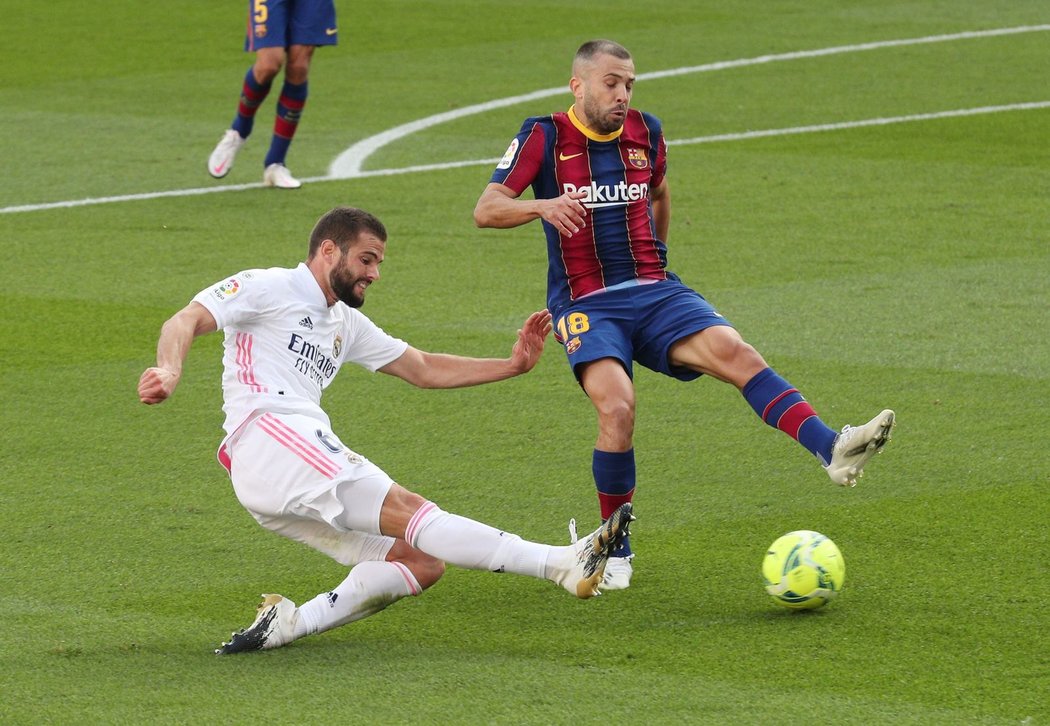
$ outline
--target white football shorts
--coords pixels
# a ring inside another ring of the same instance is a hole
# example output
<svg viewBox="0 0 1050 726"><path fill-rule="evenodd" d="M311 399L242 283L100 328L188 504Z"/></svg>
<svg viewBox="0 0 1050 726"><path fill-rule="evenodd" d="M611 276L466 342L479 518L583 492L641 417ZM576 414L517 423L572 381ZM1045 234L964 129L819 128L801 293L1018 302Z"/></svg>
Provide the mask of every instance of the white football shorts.
<svg viewBox="0 0 1050 726"><path fill-rule="evenodd" d="M361 561L383 561L396 540L379 533L380 510L393 480L375 464L346 447L324 422L306 415L266 412L247 422L225 445L233 487L240 502L263 527L325 553L342 564L352 566Z"/></svg>

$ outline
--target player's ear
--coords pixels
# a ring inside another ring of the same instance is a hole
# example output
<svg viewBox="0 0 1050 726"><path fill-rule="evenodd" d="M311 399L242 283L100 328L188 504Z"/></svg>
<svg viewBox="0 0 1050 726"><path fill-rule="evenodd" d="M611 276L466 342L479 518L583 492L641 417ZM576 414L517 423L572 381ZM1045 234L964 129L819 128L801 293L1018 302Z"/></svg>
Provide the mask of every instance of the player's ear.
<svg viewBox="0 0 1050 726"><path fill-rule="evenodd" d="M339 249L337 244L332 239L324 239L319 247L322 254L326 259L334 256L336 251Z"/></svg>

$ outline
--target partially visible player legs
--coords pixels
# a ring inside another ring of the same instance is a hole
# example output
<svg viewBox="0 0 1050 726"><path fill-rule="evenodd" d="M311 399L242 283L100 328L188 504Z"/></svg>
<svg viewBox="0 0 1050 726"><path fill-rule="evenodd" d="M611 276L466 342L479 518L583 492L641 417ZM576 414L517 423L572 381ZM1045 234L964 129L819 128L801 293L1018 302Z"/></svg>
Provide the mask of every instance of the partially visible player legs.
<svg viewBox="0 0 1050 726"><path fill-rule="evenodd" d="M580 598L588 598L601 593L598 589L610 553L627 534L632 515L630 504L622 506L597 530L583 540L566 547L549 546L526 541L517 536L444 511L425 499L406 525L406 536L412 537L418 548L411 547L406 540L397 538L385 561L366 561L356 565L342 583L330 592L320 594L297 609L294 602L280 595L264 595L254 622L216 650L216 654L228 654L280 647L307 635L318 633L373 615L406 596L419 594L438 580L444 572L444 560L465 568L522 574L550 580ZM424 549L440 555L441 559L426 553Z"/></svg>
<svg viewBox="0 0 1050 726"><path fill-rule="evenodd" d="M293 45L289 48L285 78L277 105L273 134L270 147L264 161L264 174L263 181L265 186L287 189L294 189L301 187L301 182L292 176L285 164L287 153L298 126L308 95L308 71L315 46Z"/></svg>
<svg viewBox="0 0 1050 726"><path fill-rule="evenodd" d="M771 369L767 367L751 379L742 390L742 394L763 421L789 435L816 456L833 482L842 485L855 486L859 477L863 475L863 467L875 453L879 453L889 439L894 422L894 411L886 409L862 427L845 426L838 434L821 420L812 407L795 388Z"/></svg>
<svg viewBox="0 0 1050 726"><path fill-rule="evenodd" d="M628 533L628 527L633 518L630 504L625 504L613 513L604 524L583 540L561 547L528 542L517 536L462 517L444 512L431 502L424 502L409 524L421 555L424 548L441 553L441 558L464 568L521 574L551 580L582 600L601 593L598 589L610 553ZM254 622L215 650L216 654L224 655L280 647L304 636L325 631L373 615L405 596L419 594L433 582L417 580L415 568L398 561L364 562L355 566L345 580L331 592L322 593L299 608L291 600L276 594L264 595ZM442 570L437 570L431 580L435 583ZM430 557L439 566L441 561ZM407 546L403 539L398 545Z"/></svg>
<svg viewBox="0 0 1050 726"><path fill-rule="evenodd" d="M404 529L404 538L416 548L447 563L468 569L507 572L551 580L579 598L586 599L601 593L599 589L609 556L629 533L629 524L634 519L631 504L623 504L597 529L581 541L565 546L555 546L526 541L515 535L476 521L442 511L438 506L396 486L392 493L400 497L401 505L413 506L417 499L423 502L413 514ZM388 509L384 503L384 517Z"/></svg>
<svg viewBox="0 0 1050 726"><path fill-rule="evenodd" d="M294 602L278 594L264 594L254 622L246 629L232 635L229 642L225 642L214 652L221 655L280 647L305 636L326 631L372 615L406 596L421 594L422 588L411 573L403 564L395 562L364 562L355 566L344 581L331 591L319 595L297 608Z"/></svg>
<svg viewBox="0 0 1050 726"><path fill-rule="evenodd" d="M439 580L445 569L444 563L412 548L402 540L354 532L339 532L320 522L308 521L265 521L261 518L263 524L274 531L312 546L344 563L356 557L380 557L385 552L385 559L365 560L354 566L344 581L330 591L318 595L297 608L293 601L280 595L264 595L254 622L216 650L217 655L280 647L305 636L327 631L375 614L404 597L420 594Z"/></svg>
<svg viewBox="0 0 1050 726"><path fill-rule="evenodd" d="M596 410L599 430L596 446L592 453L592 473L598 497L601 517L603 522L621 505L632 502L636 486L636 471L634 451L632 444L635 412L635 398L633 384L622 363L614 358L602 358L580 366L580 381ZM628 588L633 572L633 553L628 536L612 555L607 565L602 587L608 591Z"/></svg>
<svg viewBox="0 0 1050 726"><path fill-rule="evenodd" d="M815 411L796 388L776 373L772 368L766 367L750 379L740 391L756 413L766 424L783 432L798 442L820 460L823 467L830 463L836 433L819 418Z"/></svg>
<svg viewBox="0 0 1050 726"><path fill-rule="evenodd" d="M285 59L284 47L259 48L254 63L248 70L243 80L236 113L230 128L226 130L209 157L208 164L208 171L214 178L222 178L228 174L234 163L237 154L252 132L256 113L271 89L272 82L283 66Z"/></svg>
<svg viewBox="0 0 1050 726"><path fill-rule="evenodd" d="M855 485L867 461L884 446L889 439L894 420L894 413L887 409L862 427L845 427L839 435L823 422L797 389L768 366L760 354L742 339L734 328L725 325L708 328L675 343L669 352L672 362L715 377L735 385L759 417L766 423L790 436L815 456L833 481L841 485Z"/></svg>
<svg viewBox="0 0 1050 726"><path fill-rule="evenodd" d="M632 448L623 452L608 452L595 449L592 455L592 473L598 494L602 521L606 521L619 506L632 501L636 483L636 470L634 452ZM633 571L632 561L634 557L629 538L625 537L621 545L612 554L607 565L602 587L607 590L617 590L629 587Z"/></svg>

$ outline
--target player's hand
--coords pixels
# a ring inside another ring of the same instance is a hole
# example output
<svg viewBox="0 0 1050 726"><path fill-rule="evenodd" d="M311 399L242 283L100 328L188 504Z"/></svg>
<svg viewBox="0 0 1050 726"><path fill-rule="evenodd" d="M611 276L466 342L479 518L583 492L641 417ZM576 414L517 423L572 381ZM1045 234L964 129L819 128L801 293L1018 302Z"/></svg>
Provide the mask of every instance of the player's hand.
<svg viewBox="0 0 1050 726"><path fill-rule="evenodd" d="M586 224L587 210L581 200L586 196L586 192L567 192L558 197L548 200L541 210L541 217L556 228L562 235L571 236L580 231Z"/></svg>
<svg viewBox="0 0 1050 726"><path fill-rule="evenodd" d="M166 368L152 367L145 370L140 378L138 386L138 394L141 402L150 405L160 403L170 397L178 383L179 376Z"/></svg>
<svg viewBox="0 0 1050 726"><path fill-rule="evenodd" d="M521 373L529 372L538 362L543 351L546 337L552 331L552 317L548 310L544 309L530 315L518 332L518 338L513 348L511 359L516 369Z"/></svg>

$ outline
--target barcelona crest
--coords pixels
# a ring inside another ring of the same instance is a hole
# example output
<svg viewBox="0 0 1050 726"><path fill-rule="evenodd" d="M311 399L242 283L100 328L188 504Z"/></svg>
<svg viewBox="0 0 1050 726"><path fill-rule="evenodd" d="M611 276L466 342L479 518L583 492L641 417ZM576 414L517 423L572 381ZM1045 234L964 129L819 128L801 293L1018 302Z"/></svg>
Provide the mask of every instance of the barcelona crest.
<svg viewBox="0 0 1050 726"><path fill-rule="evenodd" d="M628 148L628 162L634 167L638 169L644 169L648 167L648 160L644 149L640 148Z"/></svg>

